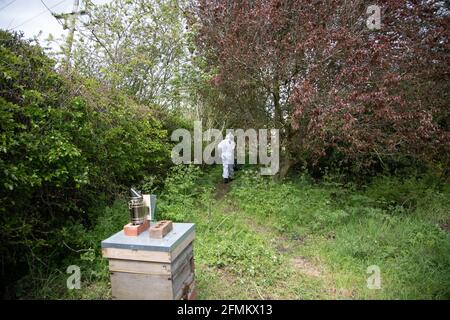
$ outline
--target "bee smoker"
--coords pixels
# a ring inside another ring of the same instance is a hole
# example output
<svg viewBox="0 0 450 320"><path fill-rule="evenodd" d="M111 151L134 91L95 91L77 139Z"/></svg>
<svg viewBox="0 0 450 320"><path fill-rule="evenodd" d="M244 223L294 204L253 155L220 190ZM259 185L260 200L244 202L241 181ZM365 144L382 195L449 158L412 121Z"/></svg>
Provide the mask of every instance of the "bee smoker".
<svg viewBox="0 0 450 320"><path fill-rule="evenodd" d="M138 191L131 187L130 192L131 197L129 203L129 208L130 212L131 222L134 225L139 225L144 224L144 223L147 218L148 213L149 215L149 209L147 205L145 204L143 195Z"/></svg>

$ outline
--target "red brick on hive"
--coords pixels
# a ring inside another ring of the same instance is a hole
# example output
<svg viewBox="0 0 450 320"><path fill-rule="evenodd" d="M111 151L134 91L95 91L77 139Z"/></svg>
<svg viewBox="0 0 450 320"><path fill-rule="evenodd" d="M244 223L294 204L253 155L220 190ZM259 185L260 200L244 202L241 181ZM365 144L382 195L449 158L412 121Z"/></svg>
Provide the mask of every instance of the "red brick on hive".
<svg viewBox="0 0 450 320"><path fill-rule="evenodd" d="M126 236L137 236L146 230L150 227L150 224L148 220L144 220L146 221L142 224L138 225L134 225L131 223L128 224L124 226L124 232Z"/></svg>
<svg viewBox="0 0 450 320"><path fill-rule="evenodd" d="M154 224L151 225L149 231L150 238L162 239L163 237L173 229L172 225L172 221L168 220L162 220Z"/></svg>

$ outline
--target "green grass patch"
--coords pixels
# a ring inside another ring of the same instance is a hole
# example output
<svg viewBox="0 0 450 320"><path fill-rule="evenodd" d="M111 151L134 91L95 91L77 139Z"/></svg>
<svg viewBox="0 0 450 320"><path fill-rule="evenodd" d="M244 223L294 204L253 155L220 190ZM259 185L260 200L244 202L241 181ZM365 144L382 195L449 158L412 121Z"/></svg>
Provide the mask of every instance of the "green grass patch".
<svg viewBox="0 0 450 320"><path fill-rule="evenodd" d="M403 180L393 177L381 177L362 190L355 190L355 186L344 186L339 183L331 183L313 184L303 178L293 181L277 182L259 177L252 170L241 174L232 193L238 207L261 223L269 223L277 227L279 232L305 239L303 243L299 244L298 252L313 259L319 259L327 271L331 291L344 292L336 298L422 299L448 299L450 295L450 239L448 231L441 227L442 222L450 219L449 191L444 188L431 187L418 178ZM367 272L367 268L373 265L379 266L381 273L381 290L367 289L367 279L371 274Z"/></svg>
<svg viewBox="0 0 450 320"><path fill-rule="evenodd" d="M195 257L198 298L203 299L450 299L450 237L447 223L450 219L449 190L444 186L430 185L424 180L414 178L404 180L393 177L380 177L360 190L350 184L344 185L332 179L324 179L322 183L314 183L306 176L284 182L261 177L253 170L240 170L234 182L226 186L221 183L221 169L219 165L204 172L194 166L177 166L170 172L158 201L159 218L196 223ZM126 200L118 200L110 207L97 209L98 221L90 230L79 224L71 224L59 231L71 246L66 248L67 254L62 265L53 266L37 263L31 274L20 282L18 293L23 298L70 299L109 299L111 294L106 260L101 257L100 241L121 229L128 219ZM82 289L69 291L66 286L66 267L73 264L80 266L82 273ZM381 289L367 288L369 266L377 266L381 273Z"/></svg>

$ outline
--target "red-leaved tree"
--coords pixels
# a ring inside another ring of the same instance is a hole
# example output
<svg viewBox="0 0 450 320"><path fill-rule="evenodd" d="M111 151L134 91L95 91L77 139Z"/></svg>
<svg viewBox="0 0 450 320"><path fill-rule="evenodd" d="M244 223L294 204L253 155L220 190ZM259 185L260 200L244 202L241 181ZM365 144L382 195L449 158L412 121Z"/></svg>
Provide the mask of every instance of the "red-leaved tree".
<svg viewBox="0 0 450 320"><path fill-rule="evenodd" d="M449 121L449 25L450 13L448 5L443 1L415 1L383 0L375 1L287 1L275 0L221 1L199 0L192 5L196 18L190 21L199 25L197 44L211 66L219 70L212 82L225 98L215 100L212 107L217 109L218 115L231 114L229 121L234 125L257 126L274 126L281 129L285 163L284 170L297 161L304 160L314 164L323 159L333 158L341 163L352 163L362 167L401 157L423 160L447 161L450 148ZM366 23L371 13L367 13L367 8L375 3L381 10L381 29L372 31Z"/></svg>

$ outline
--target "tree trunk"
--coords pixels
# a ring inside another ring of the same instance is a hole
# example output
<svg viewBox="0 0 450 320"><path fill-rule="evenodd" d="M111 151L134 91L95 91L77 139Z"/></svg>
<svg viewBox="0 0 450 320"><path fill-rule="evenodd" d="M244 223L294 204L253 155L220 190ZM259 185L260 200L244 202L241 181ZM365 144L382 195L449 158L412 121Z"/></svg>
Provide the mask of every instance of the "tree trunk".
<svg viewBox="0 0 450 320"><path fill-rule="evenodd" d="M282 129L284 124L280 100L279 86L276 86L272 92L272 94L274 102L274 110L275 122L278 127L277 129Z"/></svg>

